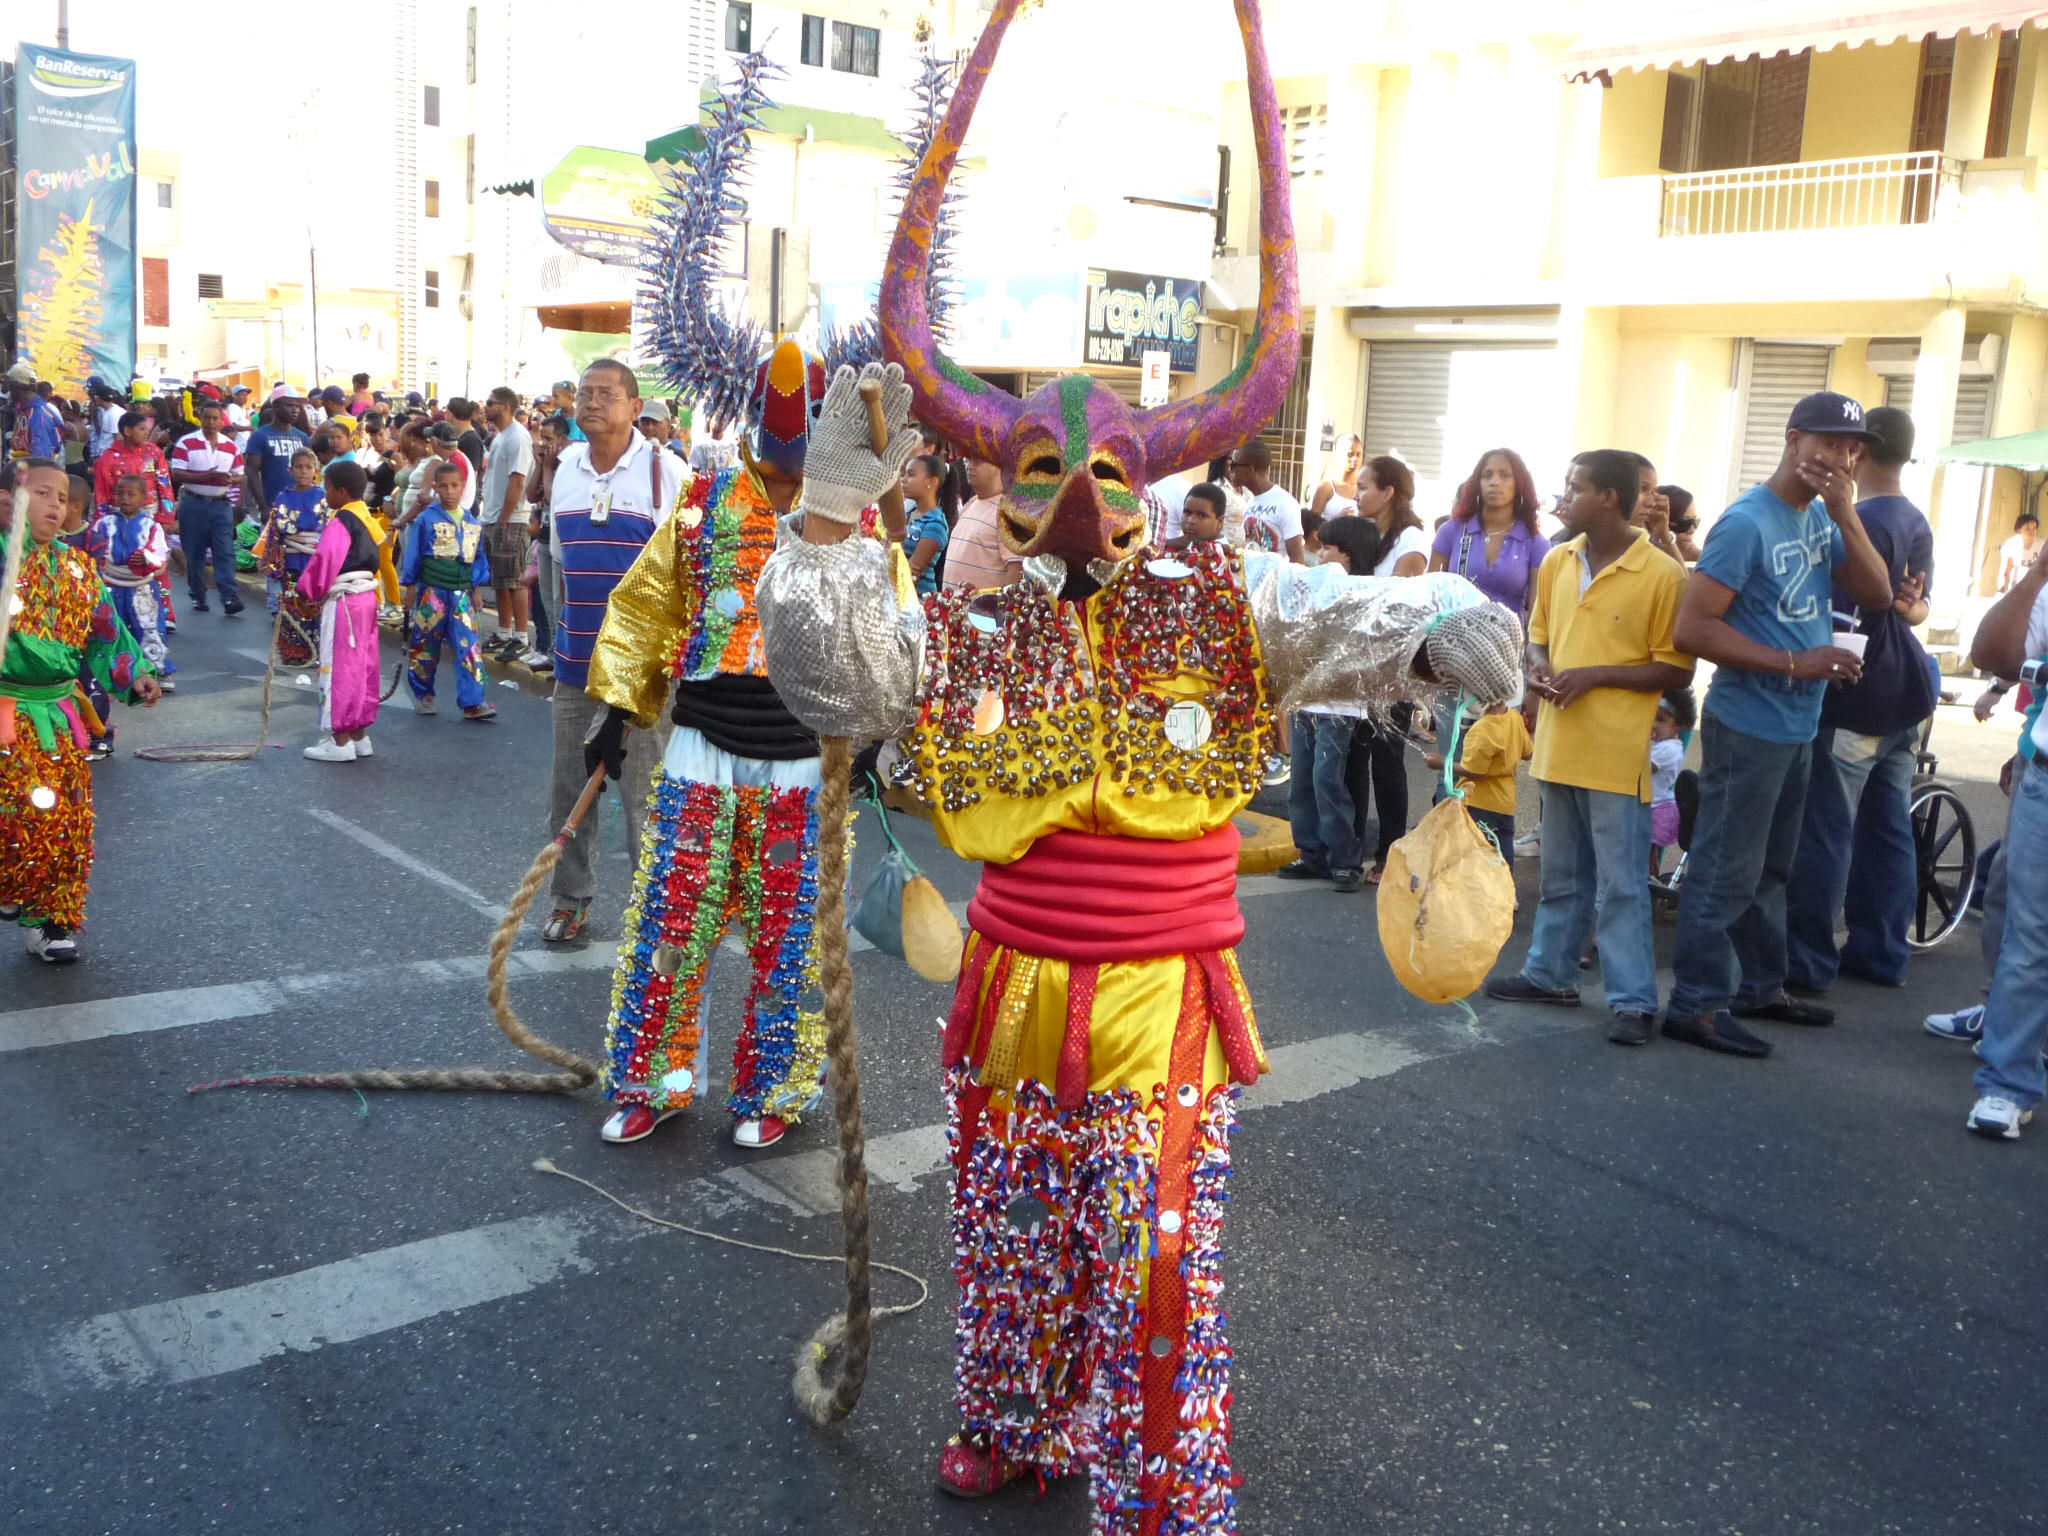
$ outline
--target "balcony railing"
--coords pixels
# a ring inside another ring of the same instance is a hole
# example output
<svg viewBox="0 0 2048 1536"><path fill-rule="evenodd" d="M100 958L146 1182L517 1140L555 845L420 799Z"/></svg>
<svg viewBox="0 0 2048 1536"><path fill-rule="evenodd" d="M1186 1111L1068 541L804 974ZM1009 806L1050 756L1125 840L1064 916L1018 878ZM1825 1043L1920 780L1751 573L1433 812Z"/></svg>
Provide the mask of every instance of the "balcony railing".
<svg viewBox="0 0 2048 1536"><path fill-rule="evenodd" d="M1940 192L1959 183L1960 161L1936 151L1743 168L1669 176L1663 182L1660 235L1667 237L1851 229L1928 223L1933 218Z"/></svg>

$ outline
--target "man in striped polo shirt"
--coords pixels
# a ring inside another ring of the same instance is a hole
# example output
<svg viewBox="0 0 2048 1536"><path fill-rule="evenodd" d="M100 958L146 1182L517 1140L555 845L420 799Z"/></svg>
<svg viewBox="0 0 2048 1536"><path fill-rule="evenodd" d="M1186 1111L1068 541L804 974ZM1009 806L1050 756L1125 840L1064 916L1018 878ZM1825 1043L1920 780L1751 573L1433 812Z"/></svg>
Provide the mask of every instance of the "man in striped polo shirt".
<svg viewBox="0 0 2048 1536"><path fill-rule="evenodd" d="M656 528L667 518L689 477L688 467L635 430L642 408L637 379L626 364L601 358L585 369L575 394L575 419L587 441L571 443L560 456L552 487L550 546L561 570L563 600L554 636L554 745L549 817L549 834L566 819L588 776L584 763L584 741L607 706L585 692L590 657L612 593ZM581 935L596 885L592 837L577 837L567 843L552 876L553 911L542 931L546 942L564 943ZM628 732L620 789L626 812L629 848L637 859L645 803L669 733L664 729Z"/></svg>

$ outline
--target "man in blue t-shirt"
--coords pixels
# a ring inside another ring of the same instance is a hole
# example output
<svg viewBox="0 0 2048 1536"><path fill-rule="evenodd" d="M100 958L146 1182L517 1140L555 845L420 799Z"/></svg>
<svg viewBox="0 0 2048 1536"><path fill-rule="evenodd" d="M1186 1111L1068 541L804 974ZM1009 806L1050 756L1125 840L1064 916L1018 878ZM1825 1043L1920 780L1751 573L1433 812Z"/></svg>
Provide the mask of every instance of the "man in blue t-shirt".
<svg viewBox="0 0 2048 1536"><path fill-rule="evenodd" d="M1799 848L1787 894L1787 984L1804 992L1825 993L1839 973L1887 986L1903 986L1911 951L1907 940L1919 881L1908 806L1922 728L1938 694L1930 659L1911 630L1927 616L1926 591L1932 579L1933 538L1925 516L1901 491L1900 470L1912 455L1915 427L1906 411L1879 406L1865 418L1876 439L1857 466L1858 516L1886 567L1894 599L1879 609L1863 609L1838 583L1833 595L1835 625L1864 635L1867 648L1859 682L1827 689L1813 751ZM1835 941L1837 918L1846 918L1849 940L1838 950Z"/></svg>
<svg viewBox="0 0 2048 1536"><path fill-rule="evenodd" d="M1677 647L1717 667L1700 716L1700 800L1674 941L1674 980L1662 1032L1673 1039L1744 1057L1766 1057L1772 1047L1737 1021L1746 1017L1812 1025L1832 1023L1832 1011L1785 997L1786 888L1798 846L1812 750L1826 686L1859 676L1859 655L1831 642L1831 576L1863 608L1882 608L1894 598L1889 575L1851 501L1857 459L1873 438L1858 402L1830 391L1801 399L1789 417L1781 462L1769 479L1743 494L1714 524L1685 593L1676 625Z"/></svg>
<svg viewBox="0 0 2048 1536"><path fill-rule="evenodd" d="M304 430L300 403L282 383L273 390L268 402L269 420L252 432L244 445L245 490L239 516L263 522L276 498L292 487L290 461L299 448L309 446L310 438Z"/></svg>

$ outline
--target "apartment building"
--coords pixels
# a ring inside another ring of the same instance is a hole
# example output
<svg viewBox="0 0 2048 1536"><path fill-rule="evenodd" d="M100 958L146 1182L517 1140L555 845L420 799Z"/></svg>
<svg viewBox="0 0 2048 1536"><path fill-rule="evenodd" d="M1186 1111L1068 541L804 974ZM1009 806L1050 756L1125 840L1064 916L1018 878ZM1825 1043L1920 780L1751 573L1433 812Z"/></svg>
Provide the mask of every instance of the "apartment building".
<svg viewBox="0 0 2048 1536"><path fill-rule="evenodd" d="M1941 446L2041 427L2048 342L2038 161L2048 147L2048 59L2035 5L1871 3L1851 18L1806 0L1765 7L1696 1L1656 9L1565 4L1460 7L1455 17L1387 0L1338 37L1310 6L1279 0L1272 36L1286 126L1310 345L1276 435L1312 482L1323 450L1348 429L1415 465L1426 513L1438 514L1482 450L1501 442L1520 449L1549 490L1575 448L1619 443L1646 453L1712 511L1776 463L1787 406L1823 386L1913 412L1924 458L1917 485L1937 524L1936 610L1960 611L1982 593L2026 486L2019 472L1932 461ZM1213 271L1227 292L1254 288L1256 226L1247 192L1238 192ZM1226 88L1225 135L1234 168L1250 164L1242 96Z"/></svg>

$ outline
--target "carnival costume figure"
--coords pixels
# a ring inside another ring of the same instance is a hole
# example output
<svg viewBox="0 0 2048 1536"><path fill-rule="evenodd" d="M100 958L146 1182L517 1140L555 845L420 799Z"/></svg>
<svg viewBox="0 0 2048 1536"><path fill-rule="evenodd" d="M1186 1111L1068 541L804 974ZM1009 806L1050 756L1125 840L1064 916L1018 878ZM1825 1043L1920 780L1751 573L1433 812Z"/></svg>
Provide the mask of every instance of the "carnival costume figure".
<svg viewBox="0 0 2048 1536"><path fill-rule="evenodd" d="M154 704L159 687L141 647L124 626L91 558L60 540L68 479L60 465L30 459L11 466L10 476L22 476L28 491L29 532L12 599L12 623L0 661L0 917L31 929L28 952L53 964L78 958L73 932L82 926L94 846L94 813L88 745L104 728L79 681L82 671L122 702ZM8 526L13 497L0 490L0 527Z"/></svg>
<svg viewBox="0 0 2048 1536"><path fill-rule="evenodd" d="M148 489L140 477L123 476L116 486L117 504L97 512L88 528L84 547L95 562L121 623L140 646L153 671L164 681L176 670L168 655L161 577L171 558L167 534L143 496ZM119 501L124 494L133 506Z"/></svg>
<svg viewBox="0 0 2048 1536"><path fill-rule="evenodd" d="M284 614L284 622L277 628L277 662L284 667L308 666L317 658L321 603L298 590L299 580L319 544L323 531L333 514L319 485L285 491L277 497L262 535L262 555L271 612Z"/></svg>
<svg viewBox="0 0 2048 1536"><path fill-rule="evenodd" d="M589 760L617 771L624 729L653 729L665 706L674 725L657 776L618 967L604 1061L604 1094L617 1108L601 1129L607 1142L638 1141L693 1101L703 1080L702 1032L712 958L729 925L743 933L751 972L724 1102L739 1146L769 1146L820 1099L824 1034L813 931L818 881L819 741L781 703L762 651L753 590L802 482L809 429L823 396L828 364L861 364L877 355L872 331L828 339L823 360L787 339L769 351L761 331L728 323L707 300L706 282L716 274L748 148L745 130L763 105L770 64L752 54L711 116L704 146L675 181L650 264L649 299L670 384L695 399L715 433L737 418L745 424L739 463L695 476L614 591L590 664L587 692L610 707L594 731Z"/></svg>
<svg viewBox="0 0 2048 1536"><path fill-rule="evenodd" d="M327 469L326 487L332 511L297 582L298 595L321 606L318 634L322 729L332 740L307 748L305 755L318 761L350 761L370 755L365 734L378 713L381 672L377 604L381 550L366 521L361 495L366 478L358 464L338 460Z"/></svg>
<svg viewBox="0 0 2048 1536"><path fill-rule="evenodd" d="M488 698L471 598L472 588L491 586L489 559L482 546L483 530L472 512L446 507L436 496L406 529L400 582L412 595L407 621L408 680L417 710L431 711L440 654L445 644L454 663L458 704L465 712L482 708Z"/></svg>
<svg viewBox="0 0 2048 1536"><path fill-rule="evenodd" d="M1376 580L1211 543L1171 557L1143 550L1147 480L1206 461L1251 437L1281 403L1300 351L1295 260L1278 110L1253 0L1238 0L1261 177L1262 278L1257 329L1242 367L1207 393L1138 413L1087 377L1063 377L1021 402L966 376L935 351L921 282L931 220L1016 0L998 0L899 223L881 296L883 407L893 453L914 400L917 419L1005 472L999 532L1028 578L997 593L910 596L900 554L847 534L855 511L897 472L875 453L851 369L835 376L813 439L802 503L802 536L771 559L756 589L769 665L793 713L819 733L856 738L899 735L942 842L984 868L968 913L972 931L942 1044L954 1186L957 1400L964 1428L940 1455L939 1485L962 1496L987 1492L1021 1473L1090 1473L1097 1533L1228 1532L1236 1528L1220 1243L1237 1090L1268 1065L1239 969L1235 815L1256 793L1278 706L1384 703L1446 684L1489 703L1519 695L1520 621L1458 576Z"/></svg>

